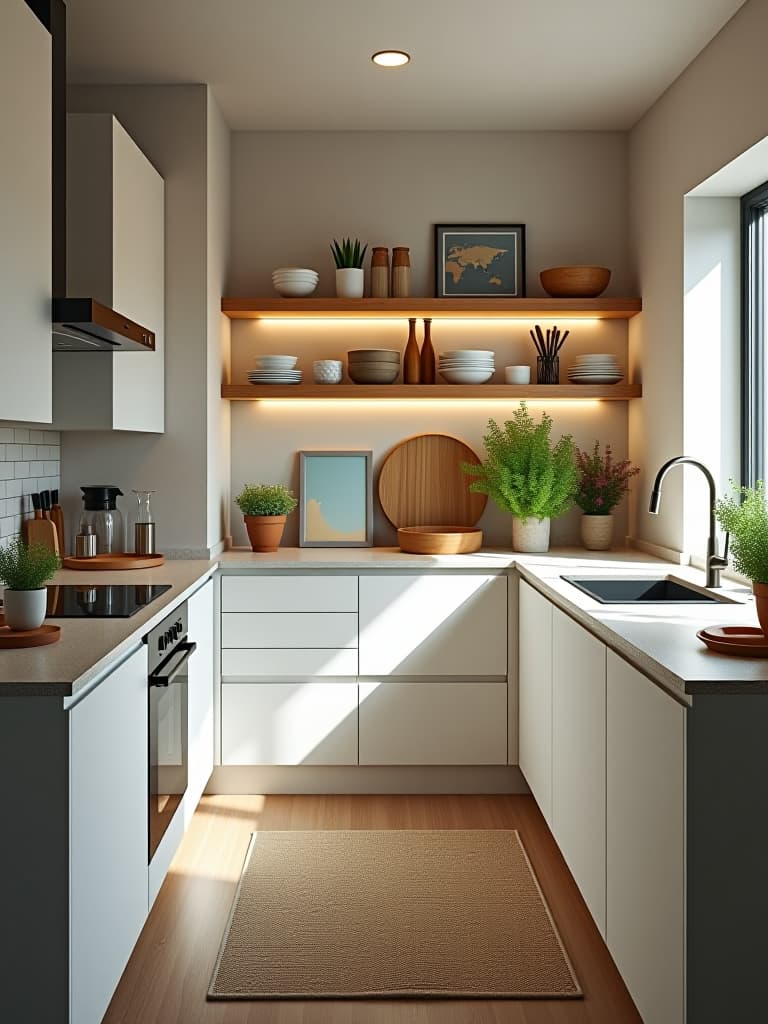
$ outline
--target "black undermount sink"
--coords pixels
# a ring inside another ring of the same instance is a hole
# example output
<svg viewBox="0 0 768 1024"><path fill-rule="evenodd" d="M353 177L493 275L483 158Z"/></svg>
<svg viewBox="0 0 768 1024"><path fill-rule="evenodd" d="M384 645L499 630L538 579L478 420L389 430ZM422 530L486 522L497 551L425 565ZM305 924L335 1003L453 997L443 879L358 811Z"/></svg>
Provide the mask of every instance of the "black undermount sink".
<svg viewBox="0 0 768 1024"><path fill-rule="evenodd" d="M705 594L691 587L666 577L656 578L579 577L563 576L560 577L601 603L612 604L641 603L646 604L689 603L731 603L729 599Z"/></svg>

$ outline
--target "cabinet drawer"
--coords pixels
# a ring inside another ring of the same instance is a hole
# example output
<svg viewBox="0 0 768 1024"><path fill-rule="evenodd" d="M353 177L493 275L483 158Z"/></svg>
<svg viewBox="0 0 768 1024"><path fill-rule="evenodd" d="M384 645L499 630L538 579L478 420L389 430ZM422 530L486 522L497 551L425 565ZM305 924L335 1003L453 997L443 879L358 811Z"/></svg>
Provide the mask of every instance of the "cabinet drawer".
<svg viewBox="0 0 768 1024"><path fill-rule="evenodd" d="M222 685L222 763L226 765L333 765L357 763L357 684L352 682L314 683L228 683Z"/></svg>
<svg viewBox="0 0 768 1024"><path fill-rule="evenodd" d="M359 728L359 755L361 764L378 765L475 765L507 763L507 683L475 682L414 682L408 683L384 682L380 683L360 683Z"/></svg>
<svg viewBox="0 0 768 1024"><path fill-rule="evenodd" d="M258 649L240 648L222 650L221 672L224 679L228 677L266 677L273 678L281 676L299 677L304 676L357 676L358 664L357 650L353 648L343 649Z"/></svg>
<svg viewBox="0 0 768 1024"><path fill-rule="evenodd" d="M357 614L349 613L227 613L222 615L221 646L227 648L357 648Z"/></svg>
<svg viewBox="0 0 768 1024"><path fill-rule="evenodd" d="M358 608L358 576L341 576L321 575L303 576L276 575L272 576L222 576L222 612L356 612Z"/></svg>

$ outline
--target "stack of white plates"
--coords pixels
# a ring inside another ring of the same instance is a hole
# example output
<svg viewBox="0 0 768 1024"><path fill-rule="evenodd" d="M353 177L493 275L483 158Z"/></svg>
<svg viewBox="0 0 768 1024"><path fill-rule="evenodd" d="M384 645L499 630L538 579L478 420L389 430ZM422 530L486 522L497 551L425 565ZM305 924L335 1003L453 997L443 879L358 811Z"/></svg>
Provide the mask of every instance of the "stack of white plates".
<svg viewBox="0 0 768 1024"><path fill-rule="evenodd" d="M479 384L484 383L492 377L495 369L494 358L494 352L485 350L452 350L441 354L439 358L439 373L448 383L457 384Z"/></svg>
<svg viewBox="0 0 768 1024"><path fill-rule="evenodd" d="M579 357L569 370L568 378L571 383L582 384L614 384L620 382L624 377L614 356L610 354L588 354Z"/></svg>
<svg viewBox="0 0 768 1024"><path fill-rule="evenodd" d="M282 297L305 297L315 291L320 277L317 272L309 268L279 268L272 272L273 287Z"/></svg>
<svg viewBox="0 0 768 1024"><path fill-rule="evenodd" d="M295 369L297 357L290 355L262 355L257 360L256 366L248 375L249 382L255 384L299 384L302 379L302 371Z"/></svg>

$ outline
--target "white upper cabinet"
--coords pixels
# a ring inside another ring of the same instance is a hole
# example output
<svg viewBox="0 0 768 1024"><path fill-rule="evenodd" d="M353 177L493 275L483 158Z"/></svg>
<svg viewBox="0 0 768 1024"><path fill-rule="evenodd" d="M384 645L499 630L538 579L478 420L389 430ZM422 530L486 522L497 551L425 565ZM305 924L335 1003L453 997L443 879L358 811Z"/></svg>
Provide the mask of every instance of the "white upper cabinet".
<svg viewBox="0 0 768 1024"><path fill-rule="evenodd" d="M71 114L67 118L67 296L91 297L156 333L155 352L78 353L54 353L54 422L58 429L110 429L153 432L164 431L164 180L112 114Z"/></svg>
<svg viewBox="0 0 768 1024"><path fill-rule="evenodd" d="M51 301L52 240L51 235L51 87L51 36L23 0L4 0L0 5L0 38L3 50L0 65L0 131L3 141L0 163L0 334L0 419L50 423L52 414Z"/></svg>

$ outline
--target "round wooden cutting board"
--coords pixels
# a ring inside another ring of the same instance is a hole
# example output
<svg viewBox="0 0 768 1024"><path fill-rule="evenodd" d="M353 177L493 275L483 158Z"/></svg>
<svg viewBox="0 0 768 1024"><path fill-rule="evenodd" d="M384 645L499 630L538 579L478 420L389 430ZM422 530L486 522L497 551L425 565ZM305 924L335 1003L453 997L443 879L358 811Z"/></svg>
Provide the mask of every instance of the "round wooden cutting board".
<svg viewBox="0 0 768 1024"><path fill-rule="evenodd" d="M432 524L447 524L453 526L474 526L481 517L487 502L487 495L469 492L469 485L474 479L460 470L463 462L479 464L481 460L466 443L448 434L427 433L408 438L394 447L386 457L380 471L378 483L379 498L386 517L396 527L420 526Z"/></svg>

